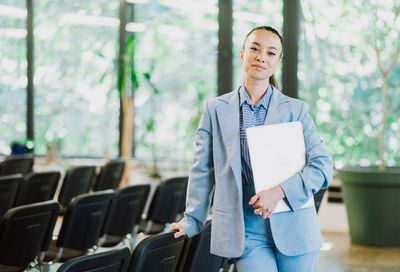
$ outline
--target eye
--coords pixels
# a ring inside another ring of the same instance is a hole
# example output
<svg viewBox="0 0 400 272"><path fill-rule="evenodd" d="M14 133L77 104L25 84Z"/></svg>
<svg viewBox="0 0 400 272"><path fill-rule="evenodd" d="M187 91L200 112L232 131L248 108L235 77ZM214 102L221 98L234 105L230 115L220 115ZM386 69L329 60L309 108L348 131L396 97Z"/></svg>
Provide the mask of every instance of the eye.
<svg viewBox="0 0 400 272"><path fill-rule="evenodd" d="M274 56L277 55L273 52L268 52L268 55L270 56Z"/></svg>
<svg viewBox="0 0 400 272"><path fill-rule="evenodd" d="M253 51L258 51L258 48L254 47L249 48Z"/></svg>

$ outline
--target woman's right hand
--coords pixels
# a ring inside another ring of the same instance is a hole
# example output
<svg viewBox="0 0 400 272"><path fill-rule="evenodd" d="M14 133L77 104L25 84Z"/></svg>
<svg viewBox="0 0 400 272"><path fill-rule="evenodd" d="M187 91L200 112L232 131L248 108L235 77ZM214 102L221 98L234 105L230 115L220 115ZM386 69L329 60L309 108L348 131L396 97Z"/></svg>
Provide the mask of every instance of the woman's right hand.
<svg viewBox="0 0 400 272"><path fill-rule="evenodd" d="M183 228L177 223L172 223L169 228L167 232L169 232L178 231L174 234L174 238L178 238L183 235L187 235Z"/></svg>

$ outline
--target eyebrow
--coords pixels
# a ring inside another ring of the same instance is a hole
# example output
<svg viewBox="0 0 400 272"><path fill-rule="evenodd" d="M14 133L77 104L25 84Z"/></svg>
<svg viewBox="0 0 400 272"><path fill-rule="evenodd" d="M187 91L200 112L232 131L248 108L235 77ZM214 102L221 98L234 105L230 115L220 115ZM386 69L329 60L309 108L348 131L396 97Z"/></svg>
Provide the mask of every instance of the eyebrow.
<svg viewBox="0 0 400 272"><path fill-rule="evenodd" d="M257 42L252 42L252 44L259 46L261 46L261 44ZM271 46L266 48L270 49L273 49L278 50L276 47Z"/></svg>

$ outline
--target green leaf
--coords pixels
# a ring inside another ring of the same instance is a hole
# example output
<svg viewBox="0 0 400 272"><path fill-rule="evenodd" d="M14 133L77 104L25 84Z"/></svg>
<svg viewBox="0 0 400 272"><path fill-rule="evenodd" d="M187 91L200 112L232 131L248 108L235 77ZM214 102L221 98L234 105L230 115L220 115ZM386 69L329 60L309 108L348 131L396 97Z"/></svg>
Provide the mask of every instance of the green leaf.
<svg viewBox="0 0 400 272"><path fill-rule="evenodd" d="M150 81L150 77L151 77L149 73L143 73L144 78L149 81Z"/></svg>
<svg viewBox="0 0 400 272"><path fill-rule="evenodd" d="M154 130L155 121L154 118L150 118L147 123L146 126L146 130L149 132Z"/></svg>

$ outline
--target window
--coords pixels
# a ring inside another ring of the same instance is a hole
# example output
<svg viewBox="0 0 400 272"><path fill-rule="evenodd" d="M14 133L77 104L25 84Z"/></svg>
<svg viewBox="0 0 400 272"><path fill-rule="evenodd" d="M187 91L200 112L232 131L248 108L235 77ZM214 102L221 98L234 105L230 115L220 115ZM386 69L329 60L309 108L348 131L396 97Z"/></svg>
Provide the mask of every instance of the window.
<svg viewBox="0 0 400 272"><path fill-rule="evenodd" d="M193 157L193 149L194 135L203 107L204 98L216 96L217 76L216 68L217 64L218 24L218 9L216 0L199 1L169 0L139 1L135 7L135 19L137 26L145 31L136 33L135 65L139 80L139 87L135 94L135 125L136 157L141 158L169 159L175 161L190 161Z"/></svg>
<svg viewBox="0 0 400 272"><path fill-rule="evenodd" d="M0 135L0 154L10 154L10 143L13 141L24 141L26 137L26 97L27 75L27 60L26 38L27 34L26 25L26 19L27 13L25 5L26 1L12 0L2 1L0 5L0 114L0 126L1 130Z"/></svg>
<svg viewBox="0 0 400 272"><path fill-rule="evenodd" d="M106 154L112 157L118 156L119 128L119 99L116 87L117 73L117 48L119 33L119 1L98 0L78 1L61 1L39 0L35 2L34 32L35 38L35 73L34 77L35 91L35 153L41 155L45 154L46 146L54 142L61 142L63 155L72 156L102 156Z"/></svg>
<svg viewBox="0 0 400 272"><path fill-rule="evenodd" d="M378 69L376 55L372 45L374 41L371 35L375 32L383 37L378 37L379 43L385 43L382 53L383 64L387 67L395 50L399 35L400 15L396 18L393 12L395 1L358 1L308 0L301 2L303 20L301 24L301 33L299 51L299 94L301 98L307 101L321 136L325 141L337 167L350 164L355 164L364 166L376 165L379 158L378 153L379 132L382 115L381 111L382 103L381 93L382 77ZM400 99L398 93L398 87L400 83L400 68L398 61L389 77L388 88L388 96L389 100L387 130L385 136L386 161L389 166L400 162L399 141L400 120L398 114L400 107Z"/></svg>

